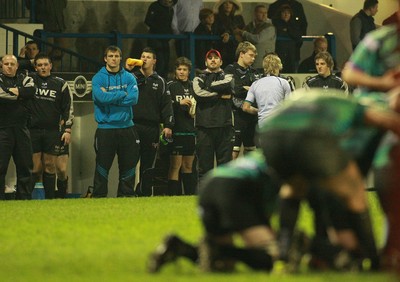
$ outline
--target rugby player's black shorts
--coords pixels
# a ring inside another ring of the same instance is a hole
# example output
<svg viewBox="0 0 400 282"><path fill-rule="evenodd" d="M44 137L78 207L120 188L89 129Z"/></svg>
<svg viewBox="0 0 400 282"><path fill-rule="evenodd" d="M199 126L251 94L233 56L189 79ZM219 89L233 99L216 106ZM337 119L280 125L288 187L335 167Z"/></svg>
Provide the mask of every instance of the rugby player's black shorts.
<svg viewBox="0 0 400 282"><path fill-rule="evenodd" d="M59 149L59 154L58 154L59 156L64 155L69 155L69 145L65 145L62 141L61 144L61 145Z"/></svg>
<svg viewBox="0 0 400 282"><path fill-rule="evenodd" d="M37 153L41 152L52 155L59 155L61 147L62 147L63 143L61 140L61 134L58 130L54 130L38 129L30 129L31 140L32 144L33 153Z"/></svg>
<svg viewBox="0 0 400 282"><path fill-rule="evenodd" d="M235 134L234 151L240 151L240 150L242 143L244 147L254 147L255 149L255 132L257 123L257 119L252 116L250 118L246 116L243 116L243 114L235 114L235 125L234 123Z"/></svg>
<svg viewBox="0 0 400 282"><path fill-rule="evenodd" d="M265 198L262 192L263 190L262 185L254 185L254 183L249 181L241 181L236 178L213 178L207 179L201 184L199 195L199 210L201 219L204 227L208 234L215 235L223 235L241 231L254 226L265 225L269 225L269 220L266 214L266 206L275 202L268 203Z"/></svg>
<svg viewBox="0 0 400 282"><path fill-rule="evenodd" d="M263 133L259 136L259 142L268 163L282 179L286 180L295 175L300 174L305 177L314 180L318 180L333 176L345 169L351 159L350 155L343 150L340 146L340 139L326 132L312 131L299 131L277 130Z"/></svg>
<svg viewBox="0 0 400 282"><path fill-rule="evenodd" d="M193 156L195 153L195 136L193 135L174 135L172 144L170 145L172 146L170 155L171 154L172 155Z"/></svg>

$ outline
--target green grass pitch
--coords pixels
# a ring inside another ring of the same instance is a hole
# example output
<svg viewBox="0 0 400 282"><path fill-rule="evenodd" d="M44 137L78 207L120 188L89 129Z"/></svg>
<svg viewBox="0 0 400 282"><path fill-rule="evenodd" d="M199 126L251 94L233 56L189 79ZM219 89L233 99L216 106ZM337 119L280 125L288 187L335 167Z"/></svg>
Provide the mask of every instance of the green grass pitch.
<svg viewBox="0 0 400 282"><path fill-rule="evenodd" d="M148 274L145 270L145 263L148 255L167 233L175 232L194 244L201 238L202 229L196 211L196 197L181 196L183 197L165 197L109 199L72 199L45 201L3 201L0 205L2 217L0 225L0 273L1 281L155 281L268 281L272 282L301 281L313 282L336 281L366 282L371 281L394 281L388 274L380 273L370 274L342 273L316 273L306 272L295 275L281 274L269 274L253 272L241 264L237 273L231 274L203 274L194 266L184 259L165 267L157 274ZM312 215L307 207L303 207L299 227L312 234ZM374 198L370 196L376 233L380 236L382 227L382 216Z"/></svg>

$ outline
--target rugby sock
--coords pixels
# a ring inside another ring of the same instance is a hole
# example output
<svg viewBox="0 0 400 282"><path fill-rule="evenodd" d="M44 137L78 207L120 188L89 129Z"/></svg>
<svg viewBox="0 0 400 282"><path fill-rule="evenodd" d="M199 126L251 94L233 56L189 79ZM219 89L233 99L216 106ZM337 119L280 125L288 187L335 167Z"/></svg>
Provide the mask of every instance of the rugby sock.
<svg viewBox="0 0 400 282"><path fill-rule="evenodd" d="M187 258L193 262L195 263L198 261L199 257L198 252L198 248L183 241L181 241L178 251L179 255L180 255Z"/></svg>
<svg viewBox="0 0 400 282"><path fill-rule="evenodd" d="M354 230L358 238L360 246L365 253L365 254L371 261L371 270L375 270L379 269L379 264L380 264L372 228L370 217L368 210L361 213L357 213L349 212L349 219L352 223Z"/></svg>
<svg viewBox="0 0 400 282"><path fill-rule="evenodd" d="M48 199L54 199L55 195L56 176L55 174L51 174L44 172L43 175L43 184L45 191L45 198Z"/></svg>
<svg viewBox="0 0 400 282"><path fill-rule="evenodd" d="M177 180L168 180L168 182L167 195L171 196L178 195L182 195L182 191L181 182Z"/></svg>
<svg viewBox="0 0 400 282"><path fill-rule="evenodd" d="M338 255L343 249L342 247L335 245L331 244L328 238L325 237L315 236L313 240L312 241L310 251L312 255L319 259L321 259L325 262L334 267L335 263L335 259Z"/></svg>
<svg viewBox="0 0 400 282"><path fill-rule="evenodd" d="M3 182L4 184L0 184L0 187L5 186L4 187L4 189L2 189L0 188L0 200L5 200L6 196L5 198L5 188L6 190L5 185L6 187L5 183Z"/></svg>
<svg viewBox="0 0 400 282"><path fill-rule="evenodd" d="M280 205L279 218L280 223L279 240L278 242L280 254L279 253L280 260L288 261L289 250L291 246L291 240L293 236L294 231L298 216L300 204L300 200L296 199L287 198L285 199L281 199Z"/></svg>
<svg viewBox="0 0 400 282"><path fill-rule="evenodd" d="M65 198L66 196L66 192L68 188L68 178L64 180L62 180L58 178L57 181L57 192L56 197L59 198Z"/></svg>
<svg viewBox="0 0 400 282"><path fill-rule="evenodd" d="M194 195L196 194L197 186L197 179L196 174L192 172L193 173L182 173L181 175L184 188L184 191L185 195Z"/></svg>
<svg viewBox="0 0 400 282"><path fill-rule="evenodd" d="M272 257L268 254L266 250L259 248L237 248L233 246L224 246L218 245L219 252L225 257L240 261L244 263L250 267L256 270L261 270L270 271L273 266L273 262Z"/></svg>

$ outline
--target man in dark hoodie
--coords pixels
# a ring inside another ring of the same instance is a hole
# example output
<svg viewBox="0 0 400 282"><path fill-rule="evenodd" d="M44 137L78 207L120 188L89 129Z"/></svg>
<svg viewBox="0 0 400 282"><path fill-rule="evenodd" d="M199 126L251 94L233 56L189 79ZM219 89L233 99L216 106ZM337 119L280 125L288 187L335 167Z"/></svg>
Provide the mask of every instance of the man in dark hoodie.
<svg viewBox="0 0 400 282"><path fill-rule="evenodd" d="M0 200L5 198L4 190L5 184L5 179L11 155L16 165L17 175L17 186L16 195L17 199L31 199L31 194L32 190L31 186L32 160L32 152L30 134L27 128L28 114L27 106L28 100L34 97L36 89L32 78L21 74L17 74L18 65L16 56L11 55L5 55L2 59L2 72L0 75Z"/></svg>
<svg viewBox="0 0 400 282"><path fill-rule="evenodd" d="M171 26L174 12L173 11L173 6L176 4L177 0L158 0L150 4L145 19L145 23L149 28L149 34L174 34ZM169 68L170 48L169 43L169 39L148 39L148 45L156 51L158 58L157 71L162 77L166 78L168 74Z"/></svg>
<svg viewBox="0 0 400 282"><path fill-rule="evenodd" d="M137 186L136 193L142 196L148 196L152 195L152 181L144 178L145 172L154 168L157 150L159 144L160 130L160 123L164 124L161 134L167 139L172 138L172 129L174 125L174 118L173 114L172 101L167 89L165 80L154 71L156 61L156 55L153 49L147 47L143 49L141 56L143 63L140 69L134 68L134 66L126 64L126 68L133 73L137 80L140 93L138 103L133 109L135 114L134 119L140 140L140 181Z"/></svg>
<svg viewBox="0 0 400 282"><path fill-rule="evenodd" d="M110 46L106 48L104 55L104 60L106 64L92 79L93 95L95 119L98 124L95 137L96 164L92 197L107 197L108 191L108 174L116 154L118 155L119 175L119 180L117 197L127 197L134 196L135 171L139 155L139 139L134 126L132 106L136 104L138 100L138 89L136 79L128 72L120 66L122 54L121 50L115 46Z"/></svg>

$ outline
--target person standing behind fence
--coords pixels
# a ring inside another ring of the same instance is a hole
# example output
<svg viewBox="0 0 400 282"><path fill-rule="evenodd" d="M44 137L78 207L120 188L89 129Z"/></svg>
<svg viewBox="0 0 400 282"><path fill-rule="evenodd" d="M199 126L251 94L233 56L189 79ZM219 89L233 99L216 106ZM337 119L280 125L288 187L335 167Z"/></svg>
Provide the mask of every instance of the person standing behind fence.
<svg viewBox="0 0 400 282"><path fill-rule="evenodd" d="M269 5L268 14L268 18L272 19L273 24L276 26L275 22L281 18L281 7L284 5L289 5L292 13L291 18L293 22L292 24L300 31L300 36L304 36L307 35L307 30L308 24L305 12L303 6L299 1L293 0L278 0ZM300 51L303 41L299 40L301 41L297 41L295 53L295 69L297 70L298 65L300 60ZM280 56L283 63L283 67L285 67L284 59ZM279 34L277 34L278 40L281 39ZM278 48L275 49L278 50Z"/></svg>
<svg viewBox="0 0 400 282"><path fill-rule="evenodd" d="M168 92L165 80L154 71L155 66L158 58L153 49L147 47L142 50L141 59L143 63L139 70L133 65L129 65L127 61L125 66L127 70L132 72L137 80L140 93L138 103L133 107L134 115L134 120L140 140L140 180L136 187L136 193L140 196L152 196L152 176L151 171L155 166L157 151L159 145L160 133L160 123L164 124L161 134L169 140L172 136L172 129L174 125L174 118L171 99Z"/></svg>
<svg viewBox="0 0 400 282"><path fill-rule="evenodd" d="M306 35L307 33L308 22L305 14L303 6L299 1L295 0L278 0L273 3L270 4L268 11L268 18L272 19L273 23L275 19L280 18L280 14L279 10L282 5L289 5L291 8L293 12L293 18L296 22L296 24L299 28L301 32L302 35Z"/></svg>
<svg viewBox="0 0 400 282"><path fill-rule="evenodd" d="M222 58L223 63L224 63L223 67L236 61L235 52L239 42L243 39L240 37L235 39L234 32L235 29L244 29L245 25L243 17L241 14L243 9L240 1L236 0L219 0L214 6L215 20L215 24L217 29L217 33L221 36L222 42L218 42L217 49L221 52Z"/></svg>
<svg viewBox="0 0 400 282"><path fill-rule="evenodd" d="M43 23L43 27L44 31L49 32L61 33L65 31L66 27L64 16L64 11L67 6L68 0L35 0L35 12L36 22ZM61 60L62 56L62 50L54 48L50 48L49 54L52 60ZM50 42L62 47L66 47L65 38L55 38ZM31 9L33 0L26 0L26 5L28 9Z"/></svg>
<svg viewBox="0 0 400 282"><path fill-rule="evenodd" d="M71 129L73 121L73 115L72 96L66 81L51 74L52 66L52 61L48 55L40 53L36 56L34 61L36 70L36 74L31 74L37 88L35 97L30 104L31 118L29 127L32 140L33 158L33 178L36 189L40 188L44 188L45 196L46 200L55 198L56 175L56 163L57 157L60 153L61 147L69 144L71 136ZM64 130L60 133L59 128L60 119L64 121Z"/></svg>
<svg viewBox="0 0 400 282"><path fill-rule="evenodd" d="M300 57L299 54L299 46L302 42L302 38L301 31L295 20L293 16L293 11L289 5L282 5L279 11L280 13L280 18L274 20L274 24L276 28L277 35L281 40L276 40L276 52L280 58L282 62L283 66L282 73L295 73L297 70L297 63Z"/></svg>
<svg viewBox="0 0 400 282"><path fill-rule="evenodd" d="M20 53L17 59L18 59L18 65L19 63L18 72L25 71L29 73L35 71L34 63L34 59L35 57L40 51L38 43L32 40L26 42L25 46L21 48Z"/></svg>
<svg viewBox="0 0 400 282"><path fill-rule="evenodd" d="M364 38L367 33L372 31L376 29L376 27L373 16L375 16L378 11L378 0L365 0L364 2L363 9L359 11L356 15L353 16L350 22L350 37L353 50L354 50L360 41Z"/></svg>
<svg viewBox="0 0 400 282"><path fill-rule="evenodd" d="M11 155L16 166L17 176L17 183L16 198L23 200L31 199L32 185L31 186L32 166L32 151L30 135L27 126L28 116L27 103L34 97L36 89L32 78L23 74L17 74L18 65L16 56L11 55L6 55L2 57L2 72L0 75L0 200L5 198L4 191L6 175Z"/></svg>
<svg viewBox="0 0 400 282"><path fill-rule="evenodd" d="M121 50L115 46L108 46L104 53L104 60L106 64L92 79L92 92L94 104L94 114L98 127L95 134L94 147L96 154L96 163L92 197L98 198L103 197L107 197L108 191L108 180L109 172L116 153L118 157L119 179L117 197L129 197L134 196L135 171L139 156L139 139L134 126L132 106L136 104L138 100L138 87L135 77L120 66L122 54Z"/></svg>
<svg viewBox="0 0 400 282"><path fill-rule="evenodd" d="M178 0L173 9L173 16L171 26L174 34L179 34L192 33L200 23L199 14L204 5L202 0L193 0L189 1L185 0ZM175 40L176 53L177 57L184 56L188 56L188 47L187 40Z"/></svg>
<svg viewBox="0 0 400 282"><path fill-rule="evenodd" d="M316 54L320 52L327 51L328 49L328 42L326 38L324 37L320 37L315 39L314 38L313 44L314 48L312 54L301 62L298 69L298 73L316 73L317 71L315 65L315 58ZM336 68L336 64L334 64L335 66Z"/></svg>
<svg viewBox="0 0 400 282"><path fill-rule="evenodd" d="M240 34L244 40L246 40L254 44L257 50L258 55L256 57L252 66L257 69L262 70L262 66L263 58L267 53L275 52L276 36L276 30L270 19L267 18L267 8L264 4L260 4L255 7L254 12L254 20L245 27L244 30L237 29L235 32Z"/></svg>
<svg viewBox="0 0 400 282"><path fill-rule="evenodd" d="M194 98L193 82L189 80L189 76L192 65L191 61L185 57L178 57L175 63L175 79L168 82L168 91L171 96L175 119L172 147L170 158L170 164L168 176L168 195L181 195L182 191L181 182L183 185L185 195L192 195L196 193L197 183L197 178L193 171L193 167L195 148L195 138L194 117L196 105ZM180 175L182 180L180 183L179 179Z"/></svg>
<svg viewBox="0 0 400 282"><path fill-rule="evenodd" d="M199 17L200 21L199 25L195 29L194 33L198 35L217 35L217 31L215 23L215 18L214 14L212 10L207 8L200 9ZM196 68L203 69L204 67L204 56L208 50L213 49L216 43L210 40L196 40L195 53L195 64Z"/></svg>
<svg viewBox="0 0 400 282"><path fill-rule="evenodd" d="M145 19L145 23L149 28L149 34L171 34L173 33L171 25L173 16L173 5L175 5L178 0L158 0L150 4ZM148 39L148 46L152 48L156 52L157 56L157 70L158 74L165 78L167 77L169 71L170 49L169 43L169 39Z"/></svg>

